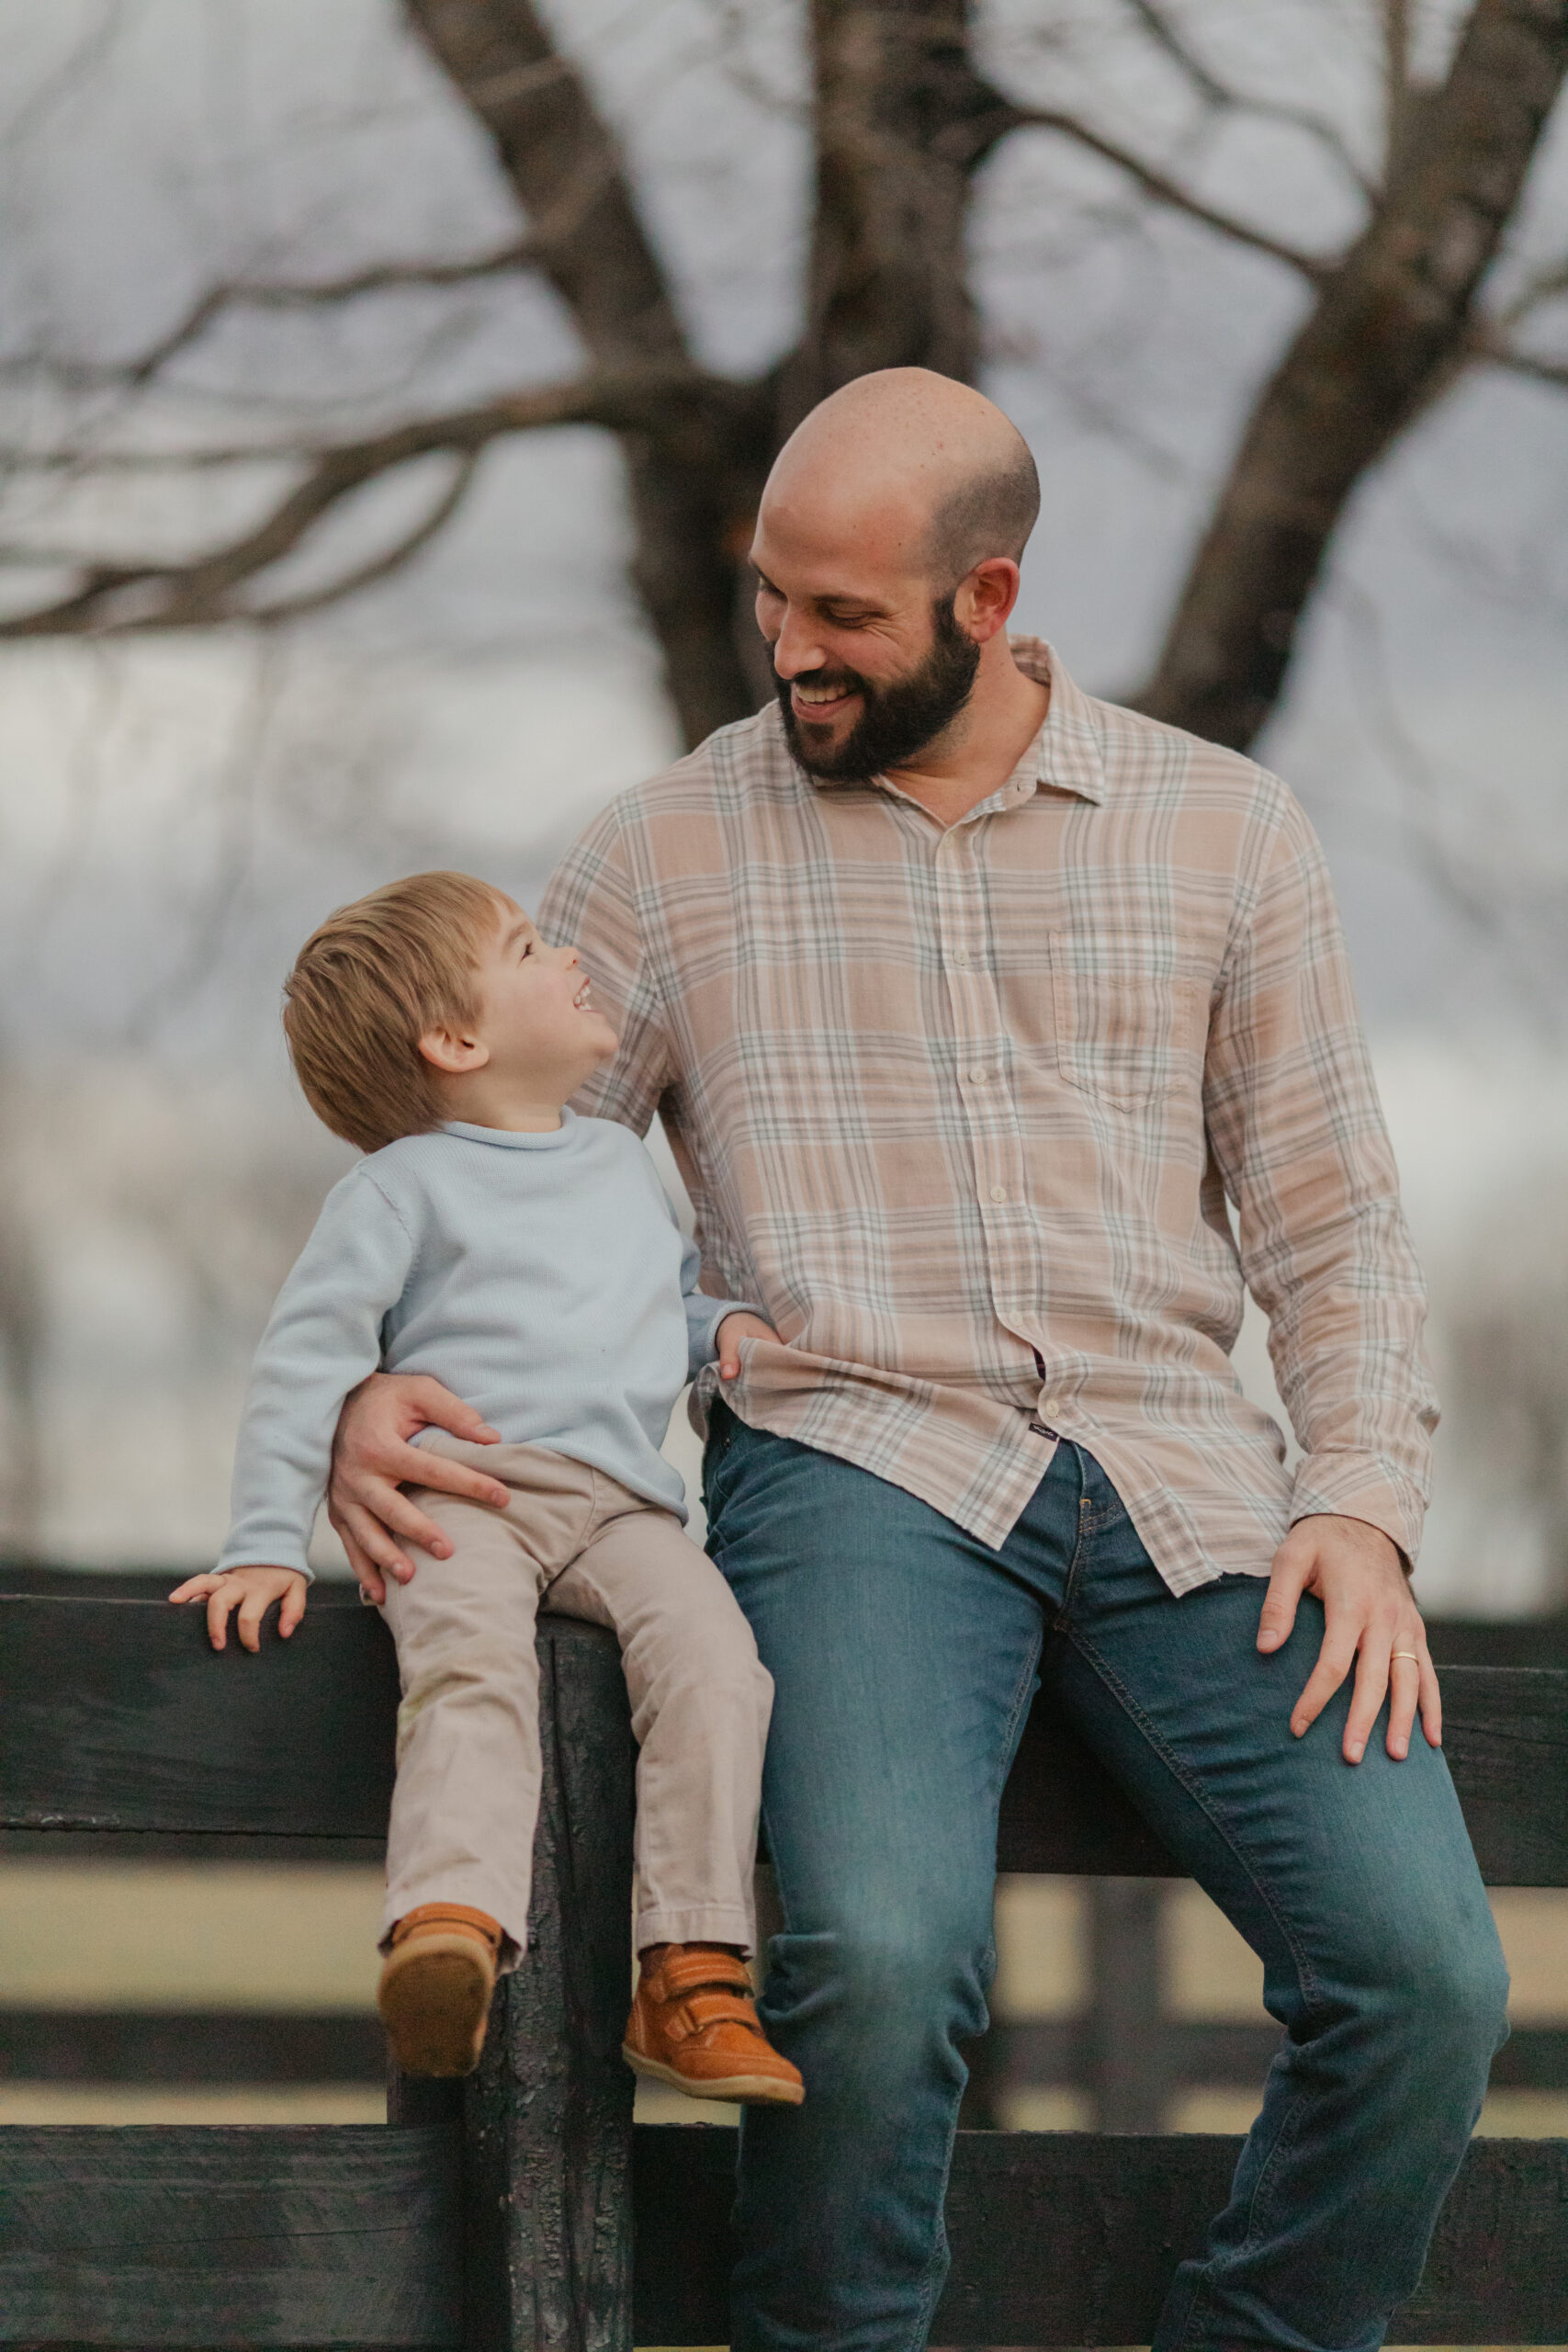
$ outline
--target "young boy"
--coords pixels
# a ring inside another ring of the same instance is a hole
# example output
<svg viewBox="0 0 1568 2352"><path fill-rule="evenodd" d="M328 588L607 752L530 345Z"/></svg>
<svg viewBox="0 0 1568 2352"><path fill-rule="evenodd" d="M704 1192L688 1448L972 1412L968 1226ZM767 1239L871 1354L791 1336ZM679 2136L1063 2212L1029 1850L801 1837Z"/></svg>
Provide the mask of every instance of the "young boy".
<svg viewBox="0 0 1568 2352"><path fill-rule="evenodd" d="M535 1623L541 1603L614 1627L622 1647L639 1753L635 1889L641 1971L624 2049L632 2066L697 2097L798 2104L802 2078L762 2036L743 1962L753 1941L750 1887L772 1685L725 1579L686 1535L682 1482L659 1452L680 1386L705 1362L735 1359L735 1315L763 1329L742 1306L706 1297L648 1152L624 1126L573 1115L566 1100L617 1047L572 949L548 948L512 899L468 876L437 872L390 885L335 914L306 943L286 988L285 1028L302 1090L326 1125L368 1154L334 1189L276 1304L255 1362L235 1465L232 1528L217 1570L180 1585L175 1601L204 1600L216 1648L234 1608L241 1641L253 1651L273 1600L286 1637L301 1620L310 1572L305 1556L344 1397L376 1368L431 1374L481 1411L501 1442L471 1445L430 1430L422 1442L505 1483L504 1510L422 1488L417 1498L449 1541L405 1582L389 1578L382 1611L396 1641L401 1687L378 2004L396 2060L407 2072L457 2075L478 2064L494 1982L524 1949L540 1775Z"/></svg>

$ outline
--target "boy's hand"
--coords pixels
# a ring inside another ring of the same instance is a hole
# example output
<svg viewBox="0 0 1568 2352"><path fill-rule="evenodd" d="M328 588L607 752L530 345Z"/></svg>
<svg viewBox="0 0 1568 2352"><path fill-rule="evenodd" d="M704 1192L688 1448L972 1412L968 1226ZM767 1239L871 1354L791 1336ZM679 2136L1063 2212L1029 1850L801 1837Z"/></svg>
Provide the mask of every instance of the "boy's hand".
<svg viewBox="0 0 1568 2352"><path fill-rule="evenodd" d="M737 1311L725 1317L717 1328L716 1340L721 1381L728 1382L738 1378L740 1370L739 1344L745 1338L761 1339L781 1344L778 1333L761 1318L750 1313Z"/></svg>
<svg viewBox="0 0 1568 2352"><path fill-rule="evenodd" d="M307 1579L296 1570L268 1566L247 1566L220 1574L208 1572L188 1578L169 1595L172 1602L179 1603L206 1599L208 1629L213 1648L221 1651L226 1645L226 1627L230 1613L238 1609L237 1628L242 1645L254 1653L259 1651L261 1624L273 1601L281 1600L277 1629L284 1639L290 1635L301 1619L306 1606Z"/></svg>
<svg viewBox="0 0 1568 2352"><path fill-rule="evenodd" d="M373 1374L347 1396L339 1419L327 1499L329 1521L342 1543L366 1598L378 1605L386 1599L385 1575L407 1584L415 1569L402 1544L418 1546L440 1560L450 1556L453 1545L446 1533L400 1490L402 1482L464 1497L499 1509L510 1502L510 1491L502 1483L438 1453L417 1449L410 1441L426 1427L439 1427L463 1441L483 1444L500 1442L498 1435L476 1412L429 1375Z"/></svg>

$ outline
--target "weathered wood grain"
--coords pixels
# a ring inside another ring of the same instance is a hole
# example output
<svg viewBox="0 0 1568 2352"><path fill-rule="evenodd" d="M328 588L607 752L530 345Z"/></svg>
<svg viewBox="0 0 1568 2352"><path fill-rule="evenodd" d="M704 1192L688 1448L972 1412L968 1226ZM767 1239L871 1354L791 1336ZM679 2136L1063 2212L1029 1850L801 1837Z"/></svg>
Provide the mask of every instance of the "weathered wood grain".
<svg viewBox="0 0 1568 2352"><path fill-rule="evenodd" d="M391 1776L396 1682L390 1643L376 1612L327 1588L288 1645L269 1638L260 1657L209 1649L199 1614L154 1600L0 1594L0 1826L17 1832L69 1828L164 1836L266 1837L361 1840L368 1850L384 1834ZM1450 1666L1444 1673L1447 1753L1487 1882L1506 1885L1568 1885L1568 1669ZM1002 1870L1124 1876L1180 1874L1162 1846L1069 1726L1037 1703L1003 1800L998 1858ZM595 1628L544 1618L541 1643L607 1641Z"/></svg>
<svg viewBox="0 0 1568 2352"><path fill-rule="evenodd" d="M1201 2250L1209 2222L1224 2204L1242 2142L1227 2137L961 2132L947 2201L953 2267L931 2329L936 2345L1054 2346L1148 2344L1176 2264ZM1568 2339L1568 2142L1486 2140L1474 2143L1440 2222L1421 2290L1394 2318L1391 2339L1404 2344L1560 2344ZM639 2127L634 2171L637 2215L636 2341L698 2346L728 2340L735 2134L719 2129Z"/></svg>
<svg viewBox="0 0 1568 2352"><path fill-rule="evenodd" d="M465 2087L464 2197L467 2231L466 2352L630 2352L632 2228L630 2184L633 2079L620 2055L631 1987L630 1884L636 1751L616 1644L604 1635L540 1639L543 1795L536 1848L527 1955L499 1988L480 2068Z"/></svg>
<svg viewBox="0 0 1568 2352"><path fill-rule="evenodd" d="M379 2082L385 2074L385 2041L378 2017L366 2011L148 2010L89 2011L6 2006L0 2007L0 2080L107 2084L309 2084Z"/></svg>
<svg viewBox="0 0 1568 2352"><path fill-rule="evenodd" d="M255 2346L457 2347L461 2343L457 2173L439 2134L379 2127L199 2128L9 2128L0 2130L0 2345Z"/></svg>

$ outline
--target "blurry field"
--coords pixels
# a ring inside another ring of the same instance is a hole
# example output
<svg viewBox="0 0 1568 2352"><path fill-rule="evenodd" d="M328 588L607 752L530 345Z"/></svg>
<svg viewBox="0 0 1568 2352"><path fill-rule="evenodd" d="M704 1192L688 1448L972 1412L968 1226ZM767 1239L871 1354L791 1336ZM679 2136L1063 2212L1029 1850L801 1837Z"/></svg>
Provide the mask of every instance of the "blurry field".
<svg viewBox="0 0 1568 2352"><path fill-rule="evenodd" d="M372 2007L382 1876L376 1866L100 1864L0 1859L0 2007L93 2011L295 2010L363 2015ZM0 2083L0 2122L377 2121L384 2111L377 2085L175 2086L33 2083L18 2075ZM1074 1882L1021 1878L1002 1881L997 1904L999 1971L994 2005L998 2018L1066 2018L1083 2007L1087 1995L1082 1904ZM1259 1962L1199 1889L1173 1888L1166 1914L1166 2007L1174 2017L1210 2020L1262 2020ZM1568 2024L1568 1892L1500 1889L1492 1898L1513 1980L1510 2013L1516 2023ZM1503 2090L1489 2097L1479 2129L1506 2134L1568 2134L1568 2093ZM1249 2093L1196 2088L1180 2096L1168 2120L1171 2130L1231 2132L1246 2130L1257 2104ZM1018 2089L1004 2099L1002 2120L1013 2129L1083 2129L1092 2121L1084 2098L1069 2090ZM638 2111L647 2120L722 2120L726 2110L641 2090Z"/></svg>

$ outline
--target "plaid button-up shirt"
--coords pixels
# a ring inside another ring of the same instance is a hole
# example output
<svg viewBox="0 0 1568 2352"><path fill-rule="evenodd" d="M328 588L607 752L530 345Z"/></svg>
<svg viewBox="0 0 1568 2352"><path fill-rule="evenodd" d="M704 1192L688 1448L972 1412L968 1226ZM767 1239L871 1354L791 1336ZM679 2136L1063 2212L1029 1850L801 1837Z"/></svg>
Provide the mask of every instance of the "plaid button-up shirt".
<svg viewBox="0 0 1568 2352"><path fill-rule="evenodd" d="M574 939L623 1044L579 1103L644 1132L660 1112L694 1201L707 1289L758 1302L782 1342L749 1341L728 1400L744 1420L845 1458L919 1496L991 1545L1005 1539L1049 1463L1059 1432L1102 1462L1169 1588L1179 1593L1227 1571L1262 1574L1291 1520L1332 1511L1371 1521L1415 1558L1436 1408L1420 1353L1424 1303L1321 850L1289 790L1248 760L1081 693L1044 644L1020 639L1014 659L1052 690L1043 728L1007 784L948 829L892 786L815 784L790 759L776 708L720 730L670 771L615 799L563 861L539 914L547 936ZM1247 1284L1268 1315L1278 1384L1305 1456L1291 1479L1278 1426L1242 1393L1230 1363Z"/></svg>

